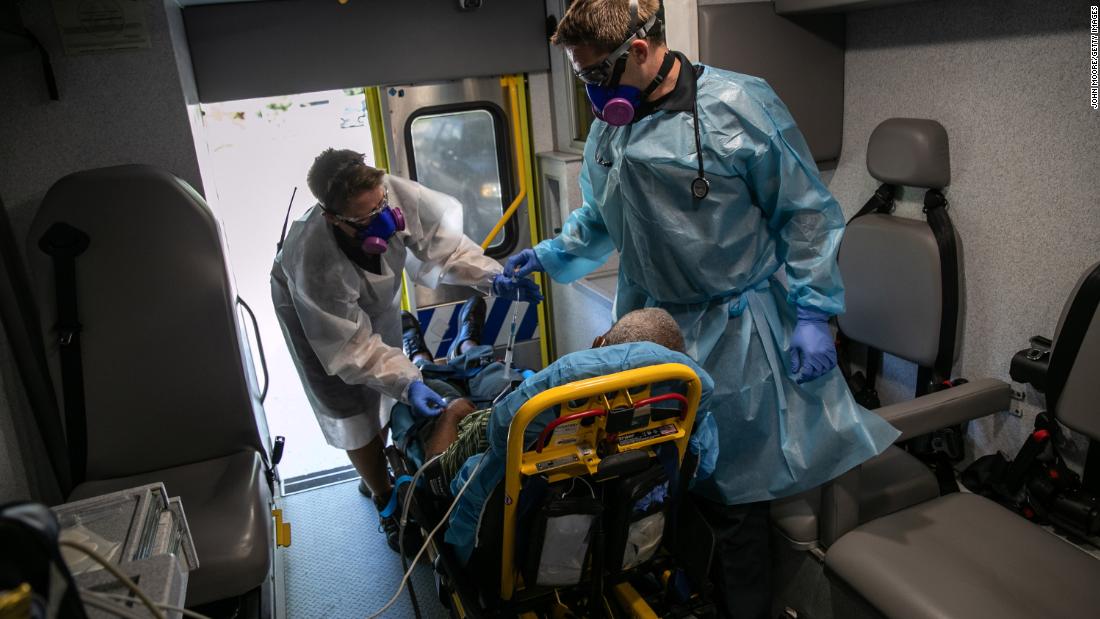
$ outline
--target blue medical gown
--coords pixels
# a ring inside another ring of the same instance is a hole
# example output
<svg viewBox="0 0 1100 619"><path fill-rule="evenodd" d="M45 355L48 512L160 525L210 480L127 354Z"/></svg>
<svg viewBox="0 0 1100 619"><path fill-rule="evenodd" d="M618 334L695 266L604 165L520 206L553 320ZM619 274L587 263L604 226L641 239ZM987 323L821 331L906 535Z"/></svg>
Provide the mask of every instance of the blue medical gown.
<svg viewBox="0 0 1100 619"><path fill-rule="evenodd" d="M666 363L681 363L693 369L700 378L702 394L689 449L699 457L699 465L694 475L698 483L711 474L719 457L717 430L713 415L707 412L714 385L708 374L687 356L649 342L637 342L575 352L564 356L526 380L494 407L487 427L488 451L468 458L451 483L452 494L457 494L476 469L476 475L460 498L450 517L444 540L453 546L460 561L467 564L475 545L481 514L493 489L503 480L506 460L508 431L511 421L522 405L535 395L548 389L576 381L631 369ZM532 444L550 421L556 417L552 410L539 415L528 425L526 433L527 444ZM658 386L652 393L660 393L663 386Z"/></svg>
<svg viewBox="0 0 1100 619"><path fill-rule="evenodd" d="M821 181L807 145L787 109L764 80L706 66L698 80L698 109L704 164L711 188L705 200L694 200L689 188L698 171L691 112L658 111L630 125L615 128L596 120L587 139L580 181L584 205L569 216L559 237L541 242L534 250L549 276L560 283L572 282L600 266L615 248L621 253L615 316L643 307L663 307L674 316L684 332L690 353L716 381L711 411L716 415L721 445L716 473L695 489L710 499L730 505L786 497L826 482L887 448L899 434L891 425L856 404L838 369L799 386L789 374L789 340L795 321L795 305L812 308L834 315L844 311L843 288L835 257L845 225L840 207ZM777 279L782 266L786 284Z"/></svg>

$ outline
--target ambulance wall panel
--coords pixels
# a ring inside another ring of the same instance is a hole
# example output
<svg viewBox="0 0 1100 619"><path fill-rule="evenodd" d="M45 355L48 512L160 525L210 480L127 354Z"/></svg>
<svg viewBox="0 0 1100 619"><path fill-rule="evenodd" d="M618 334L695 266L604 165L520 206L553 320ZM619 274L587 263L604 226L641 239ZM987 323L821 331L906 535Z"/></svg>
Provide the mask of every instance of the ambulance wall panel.
<svg viewBox="0 0 1100 619"><path fill-rule="evenodd" d="M1008 378L1010 358L1034 334L1052 335L1064 302L1082 271L1100 257L1100 214L1095 177L1100 167L1100 113L1090 108L1088 79L1089 3L1078 0L1040 3L1027 0L935 1L848 13L843 151L830 187L850 217L869 198L878 184L866 171L866 144L875 125L890 117L931 118L943 124L949 133L953 183L945 191L963 245L965 318L961 327L962 349L955 371L956 376ZM1002 414L971 424L970 435L978 455L1000 449L1014 455L1030 428L1042 398L1030 391L1024 417ZM889 359L880 392L886 402L910 398L915 376L911 365ZM897 215L921 218L923 190L906 188Z"/></svg>
<svg viewBox="0 0 1100 619"><path fill-rule="evenodd" d="M64 55L50 0L27 0L19 4L25 26L35 33L50 54L60 93L60 101L49 100L39 55L34 51L0 56L0 194L9 213L21 256L28 227L46 190L62 176L85 169L130 163L145 163L161 166L203 191L190 124L181 72L187 63L185 53L179 63L171 37L171 21L180 11L174 0L162 0L145 3L150 48L72 56ZM46 486L36 476L50 475L45 459L32 450L34 429L7 341L0 341L0 433L4 436L0 450L0 502L29 495L47 499L38 489ZM26 463L12 463L17 458L26 458Z"/></svg>

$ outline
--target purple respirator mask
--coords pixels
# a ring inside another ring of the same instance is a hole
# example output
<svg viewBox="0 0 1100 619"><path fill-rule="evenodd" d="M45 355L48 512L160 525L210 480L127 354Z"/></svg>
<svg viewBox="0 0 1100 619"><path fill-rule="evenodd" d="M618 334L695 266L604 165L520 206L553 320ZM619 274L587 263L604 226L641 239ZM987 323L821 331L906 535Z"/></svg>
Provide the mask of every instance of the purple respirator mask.
<svg viewBox="0 0 1100 619"><path fill-rule="evenodd" d="M623 126L632 122L641 101L641 92L637 87L619 85L613 88L595 85L586 84L586 93L591 103L594 115L599 119L613 126Z"/></svg>
<svg viewBox="0 0 1100 619"><path fill-rule="evenodd" d="M363 251L369 254L383 254L388 248L388 239L393 236L396 232L405 230L406 226L405 218L400 208L387 206L378 213L366 226L356 227L356 238L360 243Z"/></svg>

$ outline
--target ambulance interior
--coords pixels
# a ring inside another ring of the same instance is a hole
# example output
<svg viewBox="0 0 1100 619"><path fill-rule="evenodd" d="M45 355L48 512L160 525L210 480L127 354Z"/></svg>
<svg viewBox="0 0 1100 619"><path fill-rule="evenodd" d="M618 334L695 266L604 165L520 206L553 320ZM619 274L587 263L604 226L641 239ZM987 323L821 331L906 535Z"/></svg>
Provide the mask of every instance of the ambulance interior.
<svg viewBox="0 0 1100 619"><path fill-rule="evenodd" d="M706 597L707 537L665 533L651 592L625 576L583 576L584 594L537 588L519 563L479 591L477 574L461 575L437 539L412 569L385 545L374 505L357 492L358 475L342 451L325 445L276 320L267 276L285 228L316 205L304 178L312 159L326 147L357 149L373 165L459 199L464 232L497 261L554 236L582 201L578 178L593 110L563 51L548 40L571 0L113 0L16 0L0 9L0 506L29 500L53 507L158 482L181 503L189 541L177 550L191 564L163 585L180 606L208 617L716 616ZM788 106L848 224L838 258L848 309L835 323L843 369L858 400L902 432L898 441L879 456L817 489L771 502L772 618L1087 617L1100 612L1100 211L1094 187L1100 158L1095 6L1078 0L663 0L667 45L697 63L765 78ZM572 285L537 277L546 300L536 305L489 296L482 341L533 371L589 345L612 325L619 261L616 257ZM457 333L467 287L422 287L405 278L401 304L419 319L429 349L444 358ZM148 609L139 599L92 593L87 616L185 616L179 608ZM690 377L668 370L687 384L680 420L669 423L682 450L699 399ZM580 381L546 401L578 415L575 398L596 398L597 384ZM659 376L626 373L606 378L634 406L631 390L655 388ZM0 586L0 618L20 615L17 592ZM495 532L509 549L515 525L507 505ZM1008 460L996 471L972 465L999 452ZM18 565L22 550L0 547L0 565ZM679 578L688 583L677 603L667 601ZM605 398L607 419L624 402ZM541 466L520 447L516 461Z"/></svg>

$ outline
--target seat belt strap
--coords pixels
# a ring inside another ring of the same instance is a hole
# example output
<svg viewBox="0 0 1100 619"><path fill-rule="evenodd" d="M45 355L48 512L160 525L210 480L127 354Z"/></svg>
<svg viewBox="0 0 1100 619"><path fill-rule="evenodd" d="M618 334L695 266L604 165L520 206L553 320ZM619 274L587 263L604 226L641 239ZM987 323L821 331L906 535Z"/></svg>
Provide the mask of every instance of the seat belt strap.
<svg viewBox="0 0 1100 619"><path fill-rule="evenodd" d="M872 196L865 204L847 223L850 223L858 218L871 213L877 213L886 214L892 212L895 207L895 198L897 187L888 183L882 183L876 190Z"/></svg>
<svg viewBox="0 0 1100 619"><path fill-rule="evenodd" d="M895 207L896 186L888 183L883 183L876 190L872 196L855 215L848 220L847 224L851 224L855 220L861 217L872 213L887 214L892 212ZM867 346L866 361L867 365L865 369L866 385L863 392L876 399L875 388L877 365L881 363L881 352Z"/></svg>
<svg viewBox="0 0 1100 619"><path fill-rule="evenodd" d="M80 340L81 325L79 321L77 298L75 259L89 247L89 236L75 227L62 222L53 224L39 241L39 248L52 258L55 279L58 340L68 448L69 452L72 482L74 486L85 481L87 461L87 426Z"/></svg>
<svg viewBox="0 0 1100 619"><path fill-rule="evenodd" d="M6 334L13 358L20 369L18 373L54 474L63 497L72 489L68 451L55 387L50 376L39 320L39 315L32 290L4 204L0 198L0 326Z"/></svg>
<svg viewBox="0 0 1100 619"><path fill-rule="evenodd" d="M924 210L938 246L940 263L942 286L941 319L937 358L933 368L938 376L934 376L932 381L950 380L954 356L957 330L959 299L958 253L954 229L947 211L948 201L939 189L931 189L925 195Z"/></svg>

